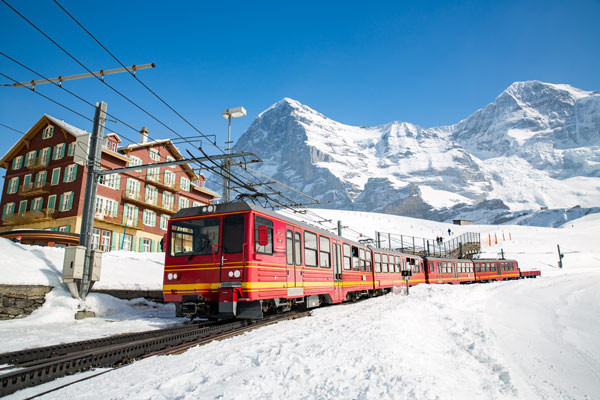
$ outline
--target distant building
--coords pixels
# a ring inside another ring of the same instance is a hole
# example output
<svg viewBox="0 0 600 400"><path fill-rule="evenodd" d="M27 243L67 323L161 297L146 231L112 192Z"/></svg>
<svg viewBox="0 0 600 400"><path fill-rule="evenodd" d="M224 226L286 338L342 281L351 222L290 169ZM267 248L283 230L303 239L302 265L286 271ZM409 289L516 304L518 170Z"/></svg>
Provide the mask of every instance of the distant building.
<svg viewBox="0 0 600 400"><path fill-rule="evenodd" d="M19 230L46 230L75 233L80 233L87 169L86 165L89 133L45 114L0 160L0 167L7 169L0 205L2 212L0 232ZM196 174L187 164L183 164L102 176L98 184L92 245L102 250L160 251L160 242L166 232L168 219L181 208L211 204L218 194L204 187L204 176ZM101 169L110 169L176 160L184 158L169 139L148 141L148 131L144 128L140 134L140 142L121 147L121 140L115 132L105 135L102 149ZM31 243L44 244L42 239L36 241L34 236Z"/></svg>
<svg viewBox="0 0 600 400"><path fill-rule="evenodd" d="M453 220L453 224L456 225L472 225L473 223L473 221L469 220L455 219L457 220Z"/></svg>

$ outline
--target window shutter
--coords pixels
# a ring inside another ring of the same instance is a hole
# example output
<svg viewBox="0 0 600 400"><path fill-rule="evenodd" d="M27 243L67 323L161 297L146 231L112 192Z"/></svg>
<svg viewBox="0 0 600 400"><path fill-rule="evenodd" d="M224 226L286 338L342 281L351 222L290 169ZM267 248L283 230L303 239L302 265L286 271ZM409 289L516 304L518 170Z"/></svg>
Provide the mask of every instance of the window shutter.
<svg viewBox="0 0 600 400"><path fill-rule="evenodd" d="M76 164L72 164L74 165L73 168L74 169L73 176L73 180L76 180L77 178L77 173L78 165Z"/></svg>
<svg viewBox="0 0 600 400"><path fill-rule="evenodd" d="M131 242L131 250L135 252L136 251L137 251L136 247L137 243L136 237L132 235Z"/></svg>
<svg viewBox="0 0 600 400"><path fill-rule="evenodd" d="M59 211L64 211L63 208L63 203L64 193L62 193L59 200Z"/></svg>
<svg viewBox="0 0 600 400"><path fill-rule="evenodd" d="M29 185L27 184L31 183L31 175L25 175L24 178L24 185Z"/></svg>
<svg viewBox="0 0 600 400"><path fill-rule="evenodd" d="M138 247L140 252L144 251L143 243L144 239L145 238L140 237L139 239L139 243Z"/></svg>
<svg viewBox="0 0 600 400"><path fill-rule="evenodd" d="M112 244L111 249L113 250L117 250L118 234L114 232L113 231L112 238Z"/></svg>
<svg viewBox="0 0 600 400"><path fill-rule="evenodd" d="M50 196L48 200L48 208L51 209L55 209L56 196L54 195L52 196Z"/></svg>
<svg viewBox="0 0 600 400"><path fill-rule="evenodd" d="M127 216L126 218L127 212L127 208L130 207L126 204L124 204L123 207L122 223L125 227L127 223Z"/></svg>
<svg viewBox="0 0 600 400"><path fill-rule="evenodd" d="M155 247L156 243L156 241L152 240L151 241L151 252L155 252L156 251Z"/></svg>
<svg viewBox="0 0 600 400"><path fill-rule="evenodd" d="M73 153L73 147L74 143L72 141L70 144L69 142L68 149L68 154L70 157Z"/></svg>
<svg viewBox="0 0 600 400"><path fill-rule="evenodd" d="M52 160L56 160L57 158L56 159L57 151L57 146L54 146L52 149Z"/></svg>
<svg viewBox="0 0 600 400"><path fill-rule="evenodd" d="M7 205L5 204L3 207L2 215L2 219L4 219L5 218Z"/></svg>
<svg viewBox="0 0 600 400"><path fill-rule="evenodd" d="M55 168L52 172L51 185L55 185L59 183L60 175L60 168L56 169Z"/></svg>
<svg viewBox="0 0 600 400"><path fill-rule="evenodd" d="M134 213L133 214L133 225L136 226L138 221L138 216L139 212L138 212L139 210L137 206L133 206Z"/></svg>
<svg viewBox="0 0 600 400"><path fill-rule="evenodd" d="M15 167L17 163L17 158L14 158L12 162L12 169L14 170L17 168Z"/></svg>
<svg viewBox="0 0 600 400"><path fill-rule="evenodd" d="M70 225L66 225L65 228L64 232L65 231L66 232L70 232Z"/></svg>
<svg viewBox="0 0 600 400"><path fill-rule="evenodd" d="M118 190L120 189L120 182L121 178L119 174L117 173L118 174L114 174L116 175L115 184L115 189Z"/></svg>
<svg viewBox="0 0 600 400"><path fill-rule="evenodd" d="M113 217L117 217L118 213L118 202L114 201L113 204L113 210L112 215Z"/></svg>
<svg viewBox="0 0 600 400"><path fill-rule="evenodd" d="M71 210L72 208L74 196L74 192L71 192L71 194L69 198L68 209L66 210Z"/></svg>
<svg viewBox="0 0 600 400"><path fill-rule="evenodd" d="M67 182L68 173L69 169L69 166L67 166L64 171L63 178L63 183Z"/></svg>

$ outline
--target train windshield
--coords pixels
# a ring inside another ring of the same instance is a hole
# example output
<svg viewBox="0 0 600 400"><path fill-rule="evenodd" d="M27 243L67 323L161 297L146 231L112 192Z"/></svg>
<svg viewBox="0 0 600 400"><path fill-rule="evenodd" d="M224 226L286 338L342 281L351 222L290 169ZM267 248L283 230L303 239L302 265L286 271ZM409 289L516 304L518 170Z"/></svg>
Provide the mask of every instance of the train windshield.
<svg viewBox="0 0 600 400"><path fill-rule="evenodd" d="M220 222L218 217L199 219L192 220L176 221L171 224L170 241L170 256L178 257L181 256L208 255L218 251Z"/></svg>

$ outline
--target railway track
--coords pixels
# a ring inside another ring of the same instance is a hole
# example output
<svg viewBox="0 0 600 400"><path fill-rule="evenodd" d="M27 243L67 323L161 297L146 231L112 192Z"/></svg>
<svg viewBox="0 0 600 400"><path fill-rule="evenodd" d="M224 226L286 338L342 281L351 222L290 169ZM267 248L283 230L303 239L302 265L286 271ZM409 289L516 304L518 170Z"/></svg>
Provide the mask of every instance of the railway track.
<svg viewBox="0 0 600 400"><path fill-rule="evenodd" d="M119 335L110 337L0 354L0 365L9 364L11 365L0 369L0 397L6 396L19 390L43 384L58 378L99 367L114 367L152 356L170 354L179 354L194 346L238 335L253 329L288 319L293 319L310 315L310 312L292 312L284 314L270 316L260 320L234 320L191 324L159 330Z"/></svg>

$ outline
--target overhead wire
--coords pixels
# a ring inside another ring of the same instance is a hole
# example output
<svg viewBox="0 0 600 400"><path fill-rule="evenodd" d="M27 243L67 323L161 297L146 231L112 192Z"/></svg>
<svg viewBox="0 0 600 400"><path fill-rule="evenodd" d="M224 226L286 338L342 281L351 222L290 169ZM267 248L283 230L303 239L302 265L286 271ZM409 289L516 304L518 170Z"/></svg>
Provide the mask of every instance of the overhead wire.
<svg viewBox="0 0 600 400"><path fill-rule="evenodd" d="M0 126L2 126L6 128L16 132L22 135L25 135L26 133L27 132L22 132L16 129L2 123L0 123Z"/></svg>

